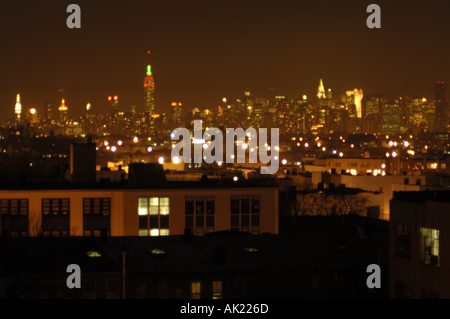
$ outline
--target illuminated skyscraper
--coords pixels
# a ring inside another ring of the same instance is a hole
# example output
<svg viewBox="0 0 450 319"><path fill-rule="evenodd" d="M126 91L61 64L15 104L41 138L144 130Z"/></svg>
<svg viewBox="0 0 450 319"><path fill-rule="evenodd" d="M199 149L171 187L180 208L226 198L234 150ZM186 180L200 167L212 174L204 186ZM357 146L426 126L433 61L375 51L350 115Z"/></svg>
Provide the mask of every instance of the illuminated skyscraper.
<svg viewBox="0 0 450 319"><path fill-rule="evenodd" d="M18 125L20 123L22 111L22 107L20 101L20 96L21 95L17 94L15 108L16 121Z"/></svg>
<svg viewBox="0 0 450 319"><path fill-rule="evenodd" d="M60 123L61 125L65 125L67 120L68 107L65 105L65 101L66 100L62 99L62 103L58 110L59 110L60 114Z"/></svg>
<svg viewBox="0 0 450 319"><path fill-rule="evenodd" d="M320 79L320 81L318 91L318 97L319 99L326 98L325 90L322 79Z"/></svg>
<svg viewBox="0 0 450 319"><path fill-rule="evenodd" d="M155 109L154 96L154 79L152 75L151 69L151 65L149 63L147 66L147 71L146 75L144 79L144 85L145 99L144 104L145 106L144 111L150 113L150 114L154 114ZM150 51L148 51L148 56L150 53Z"/></svg>
<svg viewBox="0 0 450 319"><path fill-rule="evenodd" d="M174 124L176 128L179 123L180 123L182 110L182 103L180 102L174 102L171 104L172 108L172 124Z"/></svg>

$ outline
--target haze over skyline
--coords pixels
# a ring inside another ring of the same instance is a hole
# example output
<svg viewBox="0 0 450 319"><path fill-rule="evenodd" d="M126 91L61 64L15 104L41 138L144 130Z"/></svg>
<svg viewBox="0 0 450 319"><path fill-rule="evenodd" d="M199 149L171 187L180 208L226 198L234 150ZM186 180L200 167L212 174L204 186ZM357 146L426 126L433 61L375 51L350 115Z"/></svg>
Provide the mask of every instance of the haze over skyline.
<svg viewBox="0 0 450 319"><path fill-rule="evenodd" d="M290 98L305 95L315 100L319 82L322 78L326 88L331 88L335 98L356 87L382 95L387 99L416 94L434 100L434 82L447 80L450 69L450 60L445 55L449 48L450 21L446 17L450 7L448 1L375 1L381 8L381 29L368 29L366 7L374 1L313 1L284 0L208 1L203 0L137 1L129 2L116 0L95 2L83 0L71 1L48 0L37 2L7 0L0 4L0 24L3 47L1 54L0 89L1 121L13 117L16 94L20 92L23 111L35 107L41 115L45 110L45 102L51 102L55 111L64 97L69 108L69 116L74 118L83 115L86 104L90 102L94 113L105 113L107 109L109 95L119 95L119 111L129 111L131 105L136 105L138 111L143 111L144 100L143 81L146 70L148 49L152 52L150 61L155 81L155 98L156 112L169 112L172 101L183 102L184 112L195 107L213 108L220 104L223 97L232 100L243 96L247 88L256 96L285 95ZM81 6L81 29L68 29L66 8L71 2Z"/></svg>

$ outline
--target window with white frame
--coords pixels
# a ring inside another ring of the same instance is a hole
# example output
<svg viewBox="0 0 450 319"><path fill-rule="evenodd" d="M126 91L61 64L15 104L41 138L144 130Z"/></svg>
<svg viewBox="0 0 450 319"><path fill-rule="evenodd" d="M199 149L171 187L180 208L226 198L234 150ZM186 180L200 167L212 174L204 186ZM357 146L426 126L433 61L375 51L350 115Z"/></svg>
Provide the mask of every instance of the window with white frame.
<svg viewBox="0 0 450 319"><path fill-rule="evenodd" d="M169 214L170 210L169 201L169 197L144 197L138 199L139 230L139 236L165 236L169 235Z"/></svg>

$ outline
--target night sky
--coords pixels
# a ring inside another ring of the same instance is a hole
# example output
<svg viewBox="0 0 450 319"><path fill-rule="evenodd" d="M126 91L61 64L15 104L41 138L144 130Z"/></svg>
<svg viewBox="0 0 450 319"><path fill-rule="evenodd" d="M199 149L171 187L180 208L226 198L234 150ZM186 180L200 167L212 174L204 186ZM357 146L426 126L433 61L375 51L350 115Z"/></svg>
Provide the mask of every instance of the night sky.
<svg viewBox="0 0 450 319"><path fill-rule="evenodd" d="M48 101L54 105L54 118L62 98L66 99L70 117L80 117L89 101L95 113L104 113L107 109L109 95L119 95L120 111L129 111L131 105L136 105L138 111L143 111L144 100L143 85L147 61L147 50L151 51L151 62L155 83L156 112L169 112L171 101L183 102L184 109L217 107L224 96L230 100L242 97L247 86L254 96L272 97L276 94L291 98L305 94L312 98L316 95L320 77L324 80L325 88L331 88L335 98L354 88L381 94L388 99L417 94L434 100L434 82L448 79L450 72L450 2L446 0L420 1L412 0L226 0L134 0L130 1L56 0L1 0L0 5L0 35L1 39L0 90L1 122L13 116L16 94L20 92L24 111L34 107L42 114ZM75 3L81 7L81 29L70 29L66 27L67 5ZM370 29L366 26L367 6L376 2L381 8L381 29Z"/></svg>

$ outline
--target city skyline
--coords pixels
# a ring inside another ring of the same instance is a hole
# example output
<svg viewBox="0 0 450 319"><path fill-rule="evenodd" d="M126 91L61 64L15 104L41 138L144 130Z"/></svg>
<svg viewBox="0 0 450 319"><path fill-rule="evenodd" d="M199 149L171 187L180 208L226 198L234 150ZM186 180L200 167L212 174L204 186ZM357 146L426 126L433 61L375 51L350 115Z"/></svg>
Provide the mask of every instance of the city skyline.
<svg viewBox="0 0 450 319"><path fill-rule="evenodd" d="M68 2L48 1L38 4L31 4L20 1L3 4L1 26L4 31L3 71L0 75L0 104L4 108L0 121L14 116L15 97L20 94L23 111L36 107L38 114L45 114L47 102L52 102L54 114L63 98L69 108L69 117L75 118L84 115L86 106L89 102L94 113L106 113L108 106L107 96L119 95L119 110L128 112L134 104L139 112L144 110L144 96L142 81L146 73L147 51L151 51L150 62L155 80L155 111L170 113L171 102L183 102L183 113L192 108L213 108L219 106L223 97L234 99L242 97L247 88L256 96L285 95L290 98L305 96L315 98L317 91L317 81L322 78L326 88L331 88L336 97L357 87L388 99L417 95L434 99L434 82L447 80L450 64L441 54L448 46L443 40L450 26L444 19L449 4L438 0L433 7L422 1L403 1L393 4L383 0L376 3L381 7L381 29L369 29L366 25L368 1L336 3L325 1L306 3L285 0L281 2L269 1L257 1L217 3L194 1L189 5L175 0L169 4L158 1L129 4L122 1L113 1L105 5L78 1L81 11L81 29L67 29L66 24Z"/></svg>

